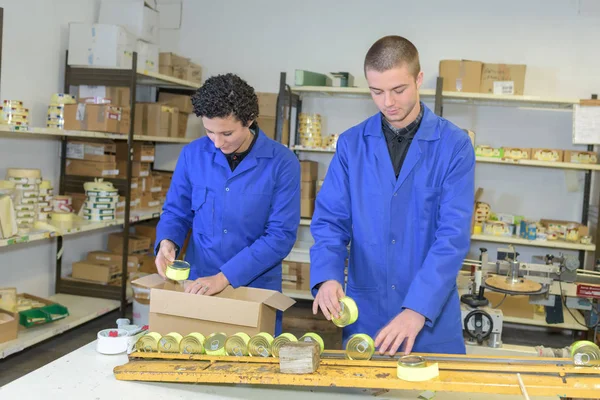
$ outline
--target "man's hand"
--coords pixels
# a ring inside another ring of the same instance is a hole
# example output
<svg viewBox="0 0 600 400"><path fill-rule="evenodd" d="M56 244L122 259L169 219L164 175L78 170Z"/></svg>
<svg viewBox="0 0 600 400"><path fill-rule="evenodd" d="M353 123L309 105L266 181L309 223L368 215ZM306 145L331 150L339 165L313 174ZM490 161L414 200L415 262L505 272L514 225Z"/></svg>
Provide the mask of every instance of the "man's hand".
<svg viewBox="0 0 600 400"><path fill-rule="evenodd" d="M408 355L412 350L416 337L423 327L425 323L425 317L422 315L410 309L405 309L399 314L386 326L379 333L376 337L374 346L379 347L379 353L383 354L387 351L390 356L393 356L405 341L404 355Z"/></svg>
<svg viewBox="0 0 600 400"><path fill-rule="evenodd" d="M176 256L176 252L174 243L169 240L165 239L160 242L159 250L155 259L155 263L158 273L164 278L166 278L165 272L167 265L172 264Z"/></svg>
<svg viewBox="0 0 600 400"><path fill-rule="evenodd" d="M229 285L229 282L225 275L221 272L217 274L209 277L199 278L191 282L187 282L185 288L185 292L194 294L207 295L209 296L220 293L222 291Z"/></svg>
<svg viewBox="0 0 600 400"><path fill-rule="evenodd" d="M315 316L320 308L327 320L331 320L332 315L337 318L341 309L339 301L344 295L343 289L340 283L334 280L330 280L324 282L319 288L313 304L313 313Z"/></svg>

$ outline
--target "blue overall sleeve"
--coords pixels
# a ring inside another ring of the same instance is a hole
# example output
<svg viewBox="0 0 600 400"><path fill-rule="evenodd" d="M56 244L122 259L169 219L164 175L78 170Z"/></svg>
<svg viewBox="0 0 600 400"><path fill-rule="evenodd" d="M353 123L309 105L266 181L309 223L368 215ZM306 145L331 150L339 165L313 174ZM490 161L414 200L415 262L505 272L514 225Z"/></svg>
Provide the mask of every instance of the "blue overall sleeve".
<svg viewBox="0 0 600 400"><path fill-rule="evenodd" d="M317 290L315 286L328 280L336 280L344 287L344 275L345 261L349 255L347 249L351 236L351 208L346 145L343 134L338 141L336 151L331 162L322 187L316 200L316 206L311 225L311 232L315 242L310 251L311 264L310 275L310 283L313 295L316 296Z"/></svg>
<svg viewBox="0 0 600 400"><path fill-rule="evenodd" d="M191 192L192 188L187 170L186 151L185 147L181 152L174 171L170 187L167 193L166 201L163 207L163 212L157 226L157 237L155 245L155 254L157 253L161 241L167 239L173 242L177 247L177 251L182 248L188 232L191 228L193 219L193 214L191 206Z"/></svg>

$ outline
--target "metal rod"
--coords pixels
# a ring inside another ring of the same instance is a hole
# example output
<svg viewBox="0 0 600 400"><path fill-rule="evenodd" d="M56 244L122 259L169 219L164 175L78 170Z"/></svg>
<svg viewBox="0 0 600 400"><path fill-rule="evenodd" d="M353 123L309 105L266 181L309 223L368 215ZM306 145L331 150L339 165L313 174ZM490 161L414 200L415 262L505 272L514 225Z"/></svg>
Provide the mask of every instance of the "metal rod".
<svg viewBox="0 0 600 400"><path fill-rule="evenodd" d="M127 140L128 148L128 154L126 172L125 205L123 235L122 264L120 307L120 313L123 318L125 316L127 305L127 284L128 270L127 266L128 262L128 247L130 223L131 184L132 179L133 145L136 98L137 74L137 52L133 52L133 56L130 83L130 123L129 132Z"/></svg>
<svg viewBox="0 0 600 400"><path fill-rule="evenodd" d="M441 117L443 116L443 98L442 94L443 88L443 77L438 77L436 81L435 101L434 112L437 115Z"/></svg>

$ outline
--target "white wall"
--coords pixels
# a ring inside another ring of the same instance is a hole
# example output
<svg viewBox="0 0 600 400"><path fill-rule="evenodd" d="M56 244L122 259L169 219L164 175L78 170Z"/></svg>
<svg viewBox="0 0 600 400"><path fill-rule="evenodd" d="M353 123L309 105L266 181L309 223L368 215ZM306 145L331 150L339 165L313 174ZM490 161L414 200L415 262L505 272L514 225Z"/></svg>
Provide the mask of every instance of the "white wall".
<svg viewBox="0 0 600 400"><path fill-rule="evenodd" d="M65 55L68 39L68 23L72 21L85 21L92 22L96 19L99 1L95 0L63 0L57 1L35 0L0 1L4 14L0 99L21 99L30 110L31 126L45 126L45 117L51 94L63 91ZM56 246L51 241L40 241L27 244L0 248L0 286L16 286L19 291L44 296L54 293L54 283ZM0 179L4 179L7 167L40 168L44 178L52 181L58 191L59 161L59 140L23 139L12 136L0 136ZM64 266L69 268L72 261L78 259L87 251L105 247L106 235L94 233L67 239Z"/></svg>
<svg viewBox="0 0 600 400"><path fill-rule="evenodd" d="M525 93L531 95L587 98L594 92L600 92L599 53L595 51L600 33L600 14L591 0L518 1L512 0L495 3L468 0L457 2L439 0L423 2L394 0L329 2L310 0L299 2L264 0L260 2L183 0L183 20L178 43L174 47L203 66L205 77L226 72L238 73L259 91L277 91L280 71L288 72L288 84L293 84L293 69L305 69L322 72L351 71L363 85L362 64L366 51L375 40L387 34L403 35L413 41L420 51L422 69L425 74L424 88L434 88L440 59L471 59L492 62L528 64ZM553 218L578 221L581 217L582 192L568 192L566 179L582 181L583 173L566 174L560 170L477 165L476 185L485 189L483 200L491 203L493 210L521 214L533 218ZM478 144L531 147L584 148L571 145L571 114L558 111L543 111L501 107L446 105L444 115L459 126L475 130ZM304 103L306 111L321 113L325 118L324 133L339 133L377 111L369 99L311 98ZM521 247L522 259L527 261L532 254L543 254L548 250ZM320 161L323 176L330 155L302 155ZM300 238L311 240L305 227ZM500 245L487 243L491 252ZM480 247L481 243L473 243L473 249Z"/></svg>
<svg viewBox="0 0 600 400"><path fill-rule="evenodd" d="M420 50L426 88L433 88L439 60L445 58L466 58L486 61L527 64L526 94L587 98L592 91L600 92L600 75L596 75L600 54L595 51L600 31L599 12L579 15L580 6L594 9L591 0L518 1L505 0L502 4L476 1L449 2L441 0L424 2L392 0L373 2L354 0L339 3L310 0L299 2L264 0L259 2L184 0L182 30L165 33L161 38L161 49L183 53L202 65L204 77L219 73L234 72L245 78L259 91L277 91L280 71L286 71L290 79L295 68L326 72L340 70L351 71L362 84L361 68L365 52L376 39L386 34L399 34L410 38ZM32 125L42 126L50 94L62 90L68 21L95 21L99 0L0 0L0 7L4 7L4 33L0 98L5 99L22 99L32 111ZM581 193L567 193L563 171L477 165L477 185L485 188L484 200L489 201L495 210L524 214L535 218L546 217L579 220L581 212ZM447 105L444 114L454 122L477 131L477 142L495 145L560 147L570 148L570 117L568 113L500 108ZM0 286L16 285L21 290L44 296L53 293L55 246L49 242L35 242L30 244L0 248ZM0 178L10 166L41 168L45 177L58 182L58 141L22 139L0 136ZM305 101L306 110L323 113L327 133L340 132L375 112L370 99L317 99ZM94 233L67 240L66 265L90 250L104 247L106 234ZM177 149L173 147L159 162L166 168L172 165ZM323 175L330 156L320 155ZM306 228L300 238L310 239Z"/></svg>

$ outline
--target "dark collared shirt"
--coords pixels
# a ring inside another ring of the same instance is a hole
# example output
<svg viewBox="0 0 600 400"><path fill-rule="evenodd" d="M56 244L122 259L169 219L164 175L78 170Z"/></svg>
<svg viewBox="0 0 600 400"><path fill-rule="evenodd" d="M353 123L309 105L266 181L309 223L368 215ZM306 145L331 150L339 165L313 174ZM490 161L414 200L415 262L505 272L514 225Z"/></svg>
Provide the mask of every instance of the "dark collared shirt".
<svg viewBox="0 0 600 400"><path fill-rule="evenodd" d="M251 143L249 147L246 151L239 153L225 154L227 160L232 172L235 170L235 169L250 152L254 145L258 136L258 127L255 123L249 128L253 134L253 138Z"/></svg>
<svg viewBox="0 0 600 400"><path fill-rule="evenodd" d="M387 144L391 160L396 177L398 177L410 145L421 123L424 112L424 106L421 102L420 107L420 111L416 119L405 127L401 128L394 128L382 113L382 128Z"/></svg>

